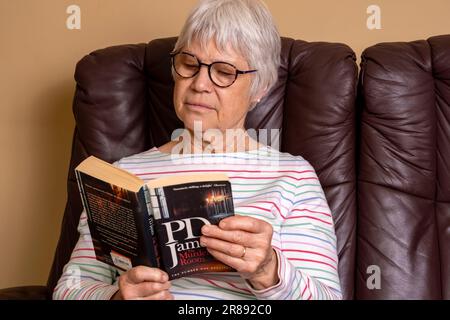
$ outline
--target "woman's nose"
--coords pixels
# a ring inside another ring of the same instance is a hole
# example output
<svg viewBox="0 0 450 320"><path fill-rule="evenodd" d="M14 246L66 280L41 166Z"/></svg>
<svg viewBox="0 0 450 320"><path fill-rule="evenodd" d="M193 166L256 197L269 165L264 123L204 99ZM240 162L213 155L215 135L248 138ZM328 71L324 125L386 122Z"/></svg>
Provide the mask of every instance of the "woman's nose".
<svg viewBox="0 0 450 320"><path fill-rule="evenodd" d="M201 65L199 71L193 78L192 86L194 90L201 92L205 91L210 92L212 88L213 84L209 76L208 66Z"/></svg>

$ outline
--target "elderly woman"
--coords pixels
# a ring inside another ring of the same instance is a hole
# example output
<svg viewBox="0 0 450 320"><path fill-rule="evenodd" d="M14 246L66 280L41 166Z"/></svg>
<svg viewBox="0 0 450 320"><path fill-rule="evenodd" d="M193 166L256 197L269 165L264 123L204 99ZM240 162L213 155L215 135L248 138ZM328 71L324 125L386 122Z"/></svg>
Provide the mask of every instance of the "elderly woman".
<svg viewBox="0 0 450 320"><path fill-rule="evenodd" d="M244 129L246 115L268 91L277 79L280 56L280 38L268 9L260 0L204 0L199 3L186 22L172 53L173 73L175 84L173 100L177 116L183 121L186 132L164 145L120 160L115 165L134 173L145 173L144 179L151 179L170 174L182 174L188 172L224 172L228 174L233 190L235 216L224 219L216 226L203 226L200 243L217 259L234 268L238 272L205 273L168 281L168 275L160 269L140 266L123 273L96 260L84 211L81 216L79 226L80 238L54 292L54 299L341 299L341 292L337 269L338 263L334 225L324 194L313 168L301 157L279 152L274 148L256 143ZM184 158L197 161L178 162ZM203 156L208 149L208 157Z"/></svg>

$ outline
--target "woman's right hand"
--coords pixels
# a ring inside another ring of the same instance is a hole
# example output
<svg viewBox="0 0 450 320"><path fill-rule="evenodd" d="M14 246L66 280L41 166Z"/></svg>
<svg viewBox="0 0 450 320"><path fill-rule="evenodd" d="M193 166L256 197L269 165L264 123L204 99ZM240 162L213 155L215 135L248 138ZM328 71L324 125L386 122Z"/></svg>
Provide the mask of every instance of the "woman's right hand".
<svg viewBox="0 0 450 320"><path fill-rule="evenodd" d="M173 300L173 296L169 291L171 284L168 279L167 273L157 268L153 268L145 266L136 266L120 276L118 281L119 289L111 299L114 300Z"/></svg>

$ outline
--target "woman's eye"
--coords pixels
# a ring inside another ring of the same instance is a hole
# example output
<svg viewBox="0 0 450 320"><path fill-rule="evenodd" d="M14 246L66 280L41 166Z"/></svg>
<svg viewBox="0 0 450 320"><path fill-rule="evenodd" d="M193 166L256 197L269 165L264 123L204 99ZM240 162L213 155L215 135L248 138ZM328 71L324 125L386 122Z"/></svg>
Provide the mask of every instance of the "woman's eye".
<svg viewBox="0 0 450 320"><path fill-rule="evenodd" d="M216 71L220 74L218 75L228 76L232 76L234 75L231 71L221 70Z"/></svg>
<svg viewBox="0 0 450 320"><path fill-rule="evenodd" d="M198 68L198 65L196 64L191 64L185 63L184 62L183 67L187 68L192 69Z"/></svg>

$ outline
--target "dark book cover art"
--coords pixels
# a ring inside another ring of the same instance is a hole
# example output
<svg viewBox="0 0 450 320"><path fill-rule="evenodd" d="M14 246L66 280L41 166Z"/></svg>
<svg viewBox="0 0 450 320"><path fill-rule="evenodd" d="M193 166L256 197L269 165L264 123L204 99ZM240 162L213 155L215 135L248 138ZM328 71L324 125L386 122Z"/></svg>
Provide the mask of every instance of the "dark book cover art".
<svg viewBox="0 0 450 320"><path fill-rule="evenodd" d="M170 280L201 272L213 272L236 271L214 258L205 248L200 246L201 227L205 224L217 224L224 218L234 215L234 209L232 196L231 185L229 181L214 181L210 182L199 182L174 185L150 189L151 202L159 244L163 268L169 275Z"/></svg>
<svg viewBox="0 0 450 320"><path fill-rule="evenodd" d="M137 265L143 265L154 267L159 267L159 258L155 242L152 217L148 215L145 196L143 189L136 193L130 191L88 175L82 172L76 171L77 178L83 203L88 217L88 223L96 256L98 260L123 270L128 270Z"/></svg>

